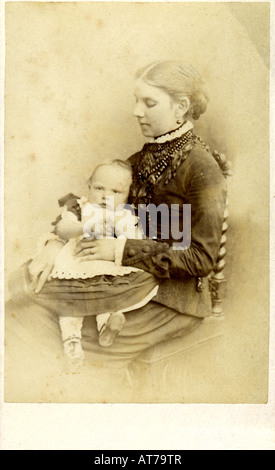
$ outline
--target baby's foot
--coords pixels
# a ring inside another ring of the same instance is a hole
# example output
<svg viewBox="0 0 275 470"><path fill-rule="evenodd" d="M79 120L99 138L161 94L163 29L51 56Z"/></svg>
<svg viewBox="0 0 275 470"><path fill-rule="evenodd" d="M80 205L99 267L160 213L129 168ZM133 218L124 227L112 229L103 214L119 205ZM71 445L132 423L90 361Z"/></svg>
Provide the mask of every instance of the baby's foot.
<svg viewBox="0 0 275 470"><path fill-rule="evenodd" d="M116 312L111 314L106 324L103 325L99 333L99 344L104 347L110 347L113 343L116 337L122 329L125 322L125 318L122 312Z"/></svg>
<svg viewBox="0 0 275 470"><path fill-rule="evenodd" d="M76 364L81 365L84 359L84 352L82 348L81 341L81 339L76 337L71 337L66 340L65 340L63 344L64 348L64 352L67 359L74 364Z"/></svg>

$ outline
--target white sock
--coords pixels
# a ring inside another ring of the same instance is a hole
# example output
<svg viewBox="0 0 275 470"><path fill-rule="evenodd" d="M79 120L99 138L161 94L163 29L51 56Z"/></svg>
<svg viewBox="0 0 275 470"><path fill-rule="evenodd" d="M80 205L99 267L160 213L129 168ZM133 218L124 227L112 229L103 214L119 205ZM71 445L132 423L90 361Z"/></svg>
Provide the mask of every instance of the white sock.
<svg viewBox="0 0 275 470"><path fill-rule="evenodd" d="M71 337L76 337L81 339L82 337L82 327L84 318L82 317L59 317L59 321L62 337L63 342Z"/></svg>

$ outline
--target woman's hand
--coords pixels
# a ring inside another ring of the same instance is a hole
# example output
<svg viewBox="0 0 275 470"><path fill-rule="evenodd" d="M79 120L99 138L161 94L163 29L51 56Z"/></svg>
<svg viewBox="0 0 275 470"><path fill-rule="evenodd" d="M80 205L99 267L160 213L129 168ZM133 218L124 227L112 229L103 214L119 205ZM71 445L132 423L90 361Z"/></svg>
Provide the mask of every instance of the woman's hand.
<svg viewBox="0 0 275 470"><path fill-rule="evenodd" d="M84 239L77 243L75 253L76 258L81 258L81 261L98 260L115 261L115 252L116 244L118 240L114 238L106 239Z"/></svg>
<svg viewBox="0 0 275 470"><path fill-rule="evenodd" d="M50 240L47 244L33 259L29 266L29 273L32 280L31 287L37 295L39 293L47 280L53 268L55 259L58 253L63 246L63 243L57 240Z"/></svg>

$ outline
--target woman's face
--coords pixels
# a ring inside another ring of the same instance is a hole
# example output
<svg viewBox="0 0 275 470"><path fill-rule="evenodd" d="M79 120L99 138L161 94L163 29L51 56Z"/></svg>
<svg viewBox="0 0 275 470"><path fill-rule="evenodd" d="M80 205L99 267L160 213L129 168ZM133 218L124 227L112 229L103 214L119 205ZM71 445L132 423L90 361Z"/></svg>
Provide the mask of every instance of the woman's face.
<svg viewBox="0 0 275 470"><path fill-rule="evenodd" d="M149 137L157 137L167 133L179 127L179 123L177 122L180 105L173 100L168 94L159 88L148 84L142 79L136 80L134 94L136 99L136 103L134 109L134 114L137 118L144 136Z"/></svg>

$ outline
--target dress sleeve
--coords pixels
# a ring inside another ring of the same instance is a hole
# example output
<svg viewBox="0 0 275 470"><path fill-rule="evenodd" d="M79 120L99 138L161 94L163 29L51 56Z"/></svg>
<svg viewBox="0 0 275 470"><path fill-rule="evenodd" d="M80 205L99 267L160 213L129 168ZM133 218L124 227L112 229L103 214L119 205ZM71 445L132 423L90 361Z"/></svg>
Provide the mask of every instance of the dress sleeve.
<svg viewBox="0 0 275 470"><path fill-rule="evenodd" d="M211 155L205 155L203 151L194 154L187 165L183 164L179 169L176 177L178 187L187 204L191 204L191 243L188 249L177 250L162 241L147 240L127 240L124 250L122 264L135 266L150 272L159 277L174 277L183 278L187 275L197 277L207 276L212 270L216 260L220 244L226 196L226 186L223 174Z"/></svg>

